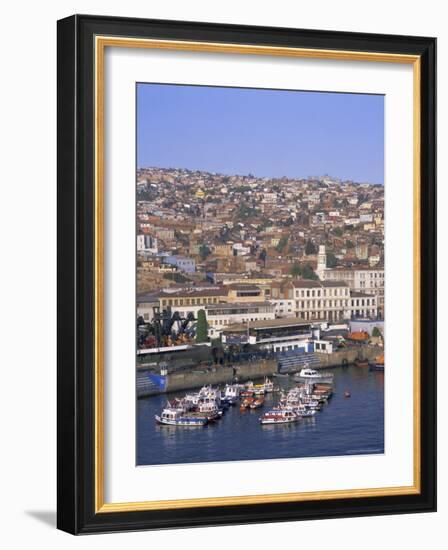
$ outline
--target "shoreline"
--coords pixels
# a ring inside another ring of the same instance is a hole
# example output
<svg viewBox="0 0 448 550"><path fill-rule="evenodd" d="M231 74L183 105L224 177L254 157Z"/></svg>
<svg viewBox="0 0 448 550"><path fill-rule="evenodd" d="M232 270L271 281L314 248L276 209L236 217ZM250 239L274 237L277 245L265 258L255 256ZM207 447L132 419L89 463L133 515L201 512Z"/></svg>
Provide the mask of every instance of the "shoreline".
<svg viewBox="0 0 448 550"><path fill-rule="evenodd" d="M138 365L136 369L137 385L137 397L141 398L155 395L199 388L205 385L215 385L238 381L243 382L251 379L255 380L273 375L280 372L278 358L253 361L229 366L216 365L204 368L196 367L180 372L175 372L164 375L157 375L144 365ZM317 370L334 368L351 365L356 359L361 357L370 360L382 352L381 348L374 346L361 346L334 352L330 354L313 354L313 358L318 358L319 362L313 361L312 368ZM297 372L303 366L298 365L284 371L285 374ZM307 360L307 354L303 354L303 360Z"/></svg>

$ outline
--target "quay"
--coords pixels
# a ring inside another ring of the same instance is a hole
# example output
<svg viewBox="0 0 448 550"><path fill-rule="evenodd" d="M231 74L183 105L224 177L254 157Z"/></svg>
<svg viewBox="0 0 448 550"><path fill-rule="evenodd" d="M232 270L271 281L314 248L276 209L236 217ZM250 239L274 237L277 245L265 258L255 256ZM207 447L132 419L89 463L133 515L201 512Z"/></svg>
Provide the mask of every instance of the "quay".
<svg viewBox="0 0 448 550"><path fill-rule="evenodd" d="M377 346L365 345L327 353L306 353L298 355L287 355L264 359L257 359L229 365L214 364L209 366L193 365L185 369L159 374L152 366L141 363L137 365L137 396L142 397L192 389L207 385L215 385L228 383L234 381L244 382L248 380L254 380L280 372L291 373L298 372L305 364L309 364L314 369L323 369L351 365L358 358L372 360L383 350Z"/></svg>

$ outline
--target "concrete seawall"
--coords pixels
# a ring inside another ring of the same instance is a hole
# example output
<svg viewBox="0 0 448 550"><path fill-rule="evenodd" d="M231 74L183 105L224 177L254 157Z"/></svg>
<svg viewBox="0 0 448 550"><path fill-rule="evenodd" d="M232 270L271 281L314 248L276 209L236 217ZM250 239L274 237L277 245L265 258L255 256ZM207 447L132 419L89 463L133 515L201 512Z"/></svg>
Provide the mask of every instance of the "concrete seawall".
<svg viewBox="0 0 448 550"><path fill-rule="evenodd" d="M199 370L181 373L175 373L167 375L166 392L178 391L200 387L206 384L210 384L215 385L230 382L236 378L240 381L244 381L271 375L277 371L277 361L273 360L264 360L233 367L216 366L207 370Z"/></svg>
<svg viewBox="0 0 448 550"><path fill-rule="evenodd" d="M312 368L323 368L336 367L348 364L352 364L357 358L371 360L383 352L382 348L375 346L363 346L361 347L338 351L328 354L319 353L318 355L320 364L315 366L314 364Z"/></svg>

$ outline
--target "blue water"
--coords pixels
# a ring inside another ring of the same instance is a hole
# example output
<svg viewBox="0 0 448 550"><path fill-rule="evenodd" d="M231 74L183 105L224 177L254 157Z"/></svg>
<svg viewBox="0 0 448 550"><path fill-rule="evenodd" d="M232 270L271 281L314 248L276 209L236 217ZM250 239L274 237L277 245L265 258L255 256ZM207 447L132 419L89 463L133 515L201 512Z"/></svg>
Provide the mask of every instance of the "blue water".
<svg viewBox="0 0 448 550"><path fill-rule="evenodd" d="M183 396L186 392L182 392L139 399L137 403L137 465L168 464L236 460L313 457L360 454L375 454L384 452L384 373L372 372L367 368L351 367L331 369L334 374L334 393L332 398L314 417L305 419L293 424L261 426L258 421L260 415L278 402L278 394L267 395L263 409L241 412L238 405L230 408L218 422L199 428L189 428L160 426L155 423L154 415L159 414L168 397ZM295 385L291 377L274 379L274 383L286 389ZM350 391L351 398L344 397L345 391Z"/></svg>

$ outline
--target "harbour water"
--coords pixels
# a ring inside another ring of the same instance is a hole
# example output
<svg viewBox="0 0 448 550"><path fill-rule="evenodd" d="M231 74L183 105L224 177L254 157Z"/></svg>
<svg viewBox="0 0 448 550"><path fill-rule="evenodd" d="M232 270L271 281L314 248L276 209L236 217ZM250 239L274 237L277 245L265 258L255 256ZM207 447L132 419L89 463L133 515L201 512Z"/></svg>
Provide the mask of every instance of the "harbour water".
<svg viewBox="0 0 448 550"><path fill-rule="evenodd" d="M228 409L221 420L203 427L187 428L156 425L154 415L159 413L168 399L183 396L185 392L147 397L137 401L137 465L170 464L282 458L317 457L363 454L379 454L384 452L384 374L359 367L350 366L331 369L334 376L334 393L332 399L311 418L304 418L293 424L260 426L258 417L278 402L278 394L267 394L263 409L240 412L238 405ZM296 384L291 377L273 379L275 385L288 390ZM350 397L345 397L345 392L350 392Z"/></svg>

